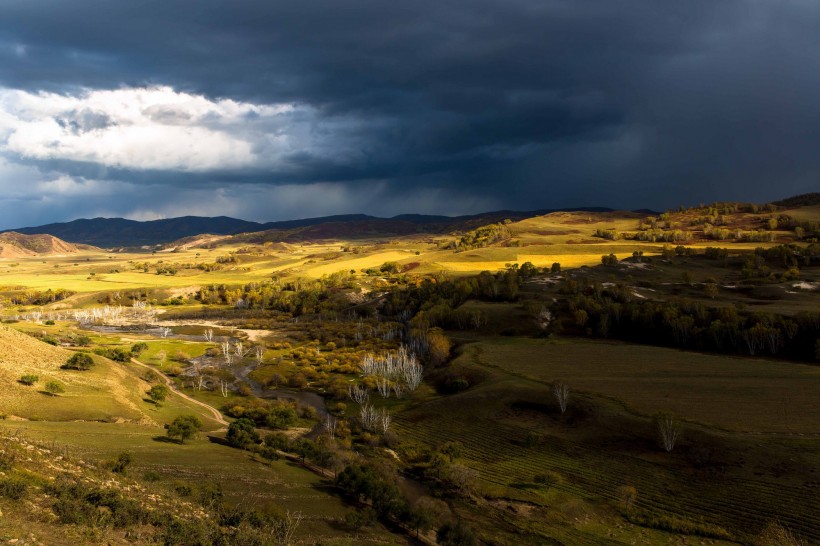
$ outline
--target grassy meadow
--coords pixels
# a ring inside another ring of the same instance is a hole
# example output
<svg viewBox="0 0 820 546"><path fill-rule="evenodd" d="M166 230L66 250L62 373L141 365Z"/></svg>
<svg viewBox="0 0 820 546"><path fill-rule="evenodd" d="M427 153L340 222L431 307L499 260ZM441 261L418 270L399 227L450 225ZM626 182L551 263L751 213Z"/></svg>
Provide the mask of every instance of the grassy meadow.
<svg viewBox="0 0 820 546"><path fill-rule="evenodd" d="M817 381L816 369L783 372L781 362L751 361L749 376L736 372L737 387L729 379L737 359L699 355L648 347L574 341L553 342L516 338L501 338L467 344L453 364L477 383L466 392L409 405L395 424L401 436L429 446L456 440L464 445L464 459L480 476L480 487L487 497L533 504L542 513L541 532L571 543L595 543L600 537L577 535L597 526L621 529L621 539L636 531L628 526L614 527L613 516L624 510L621 489L629 486L637 489L636 511L629 516L636 522L655 520L661 528L741 541L747 540L775 518L815 540L820 536L820 525L814 516L820 509L820 500L811 488L820 465L820 443L816 435L816 405L809 397L818 391L803 381ZM656 443L651 414L659 410L672 410L684 422L681 443L672 453L665 453ZM561 377L572 387L567 414L560 413L550 391L550 381ZM782 414L783 394L794 389L794 417L786 422ZM559 481L551 487L536 484L533 477L546 470L556 473ZM498 526L498 540L508 540L513 530ZM779 382L771 392L765 387L769 377ZM656 536L648 543L664 543L672 539Z"/></svg>

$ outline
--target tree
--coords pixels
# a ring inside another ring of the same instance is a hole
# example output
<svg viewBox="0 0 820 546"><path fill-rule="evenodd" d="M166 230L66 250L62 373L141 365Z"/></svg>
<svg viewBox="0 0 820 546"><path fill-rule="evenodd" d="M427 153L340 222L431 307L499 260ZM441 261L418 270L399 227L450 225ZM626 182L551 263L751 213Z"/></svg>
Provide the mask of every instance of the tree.
<svg viewBox="0 0 820 546"><path fill-rule="evenodd" d="M178 438L180 443L184 443L184 441L194 436L202 427L202 423L199 418L194 415L182 415L184 416L177 417L170 425L166 424L167 436L172 439Z"/></svg>
<svg viewBox="0 0 820 546"><path fill-rule="evenodd" d="M147 392L148 395L151 400L158 405L168 397L169 391L168 387L161 384L152 386Z"/></svg>
<svg viewBox="0 0 820 546"><path fill-rule="evenodd" d="M680 429L672 414L660 412L654 418L657 431L659 444L665 451L670 452L673 450L680 436Z"/></svg>
<svg viewBox="0 0 820 546"><path fill-rule="evenodd" d="M94 362L90 354L83 352L77 352L70 357L66 363L61 366L62 369L70 369L83 371L91 369L94 364Z"/></svg>
<svg viewBox="0 0 820 546"><path fill-rule="evenodd" d="M138 342L133 345L130 352L133 357L137 357L143 352L149 348L148 344L144 342Z"/></svg>
<svg viewBox="0 0 820 546"><path fill-rule="evenodd" d="M59 382L55 381L48 381L45 385L45 391L51 395L56 396L57 394L65 392L64 387Z"/></svg>
<svg viewBox="0 0 820 546"><path fill-rule="evenodd" d="M227 432L226 439L229 445L243 449L259 444L260 440L260 436L255 429L255 423L250 419L242 417L230 424Z"/></svg>
<svg viewBox="0 0 820 546"><path fill-rule="evenodd" d="M556 262L552 264L551 269L551 273L555 274L561 272L561 267L560 263Z"/></svg>
<svg viewBox="0 0 820 546"><path fill-rule="evenodd" d="M604 255L601 260L603 265L608 266L613 266L618 265L619 261L616 255L612 253L608 255Z"/></svg>
<svg viewBox="0 0 820 546"><path fill-rule="evenodd" d="M552 385L552 392L558 404L562 414L566 412L570 390L568 384L567 384L561 380L556 380Z"/></svg>

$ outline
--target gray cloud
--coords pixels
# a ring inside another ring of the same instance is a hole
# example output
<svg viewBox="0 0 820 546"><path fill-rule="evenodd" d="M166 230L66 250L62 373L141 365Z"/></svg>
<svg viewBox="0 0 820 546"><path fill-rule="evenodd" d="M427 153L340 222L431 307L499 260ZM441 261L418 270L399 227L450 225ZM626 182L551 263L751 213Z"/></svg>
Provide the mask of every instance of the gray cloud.
<svg viewBox="0 0 820 546"><path fill-rule="evenodd" d="M278 207L260 218L259 201L300 191L312 198L303 205L322 212L410 212L401 203L423 212L474 212L488 206L523 208L581 205L658 208L715 199L766 200L817 188L820 59L817 55L820 6L795 0L763 2L697 0L676 4L631 0L557 0L391 3L372 0L302 2L149 0L141 2L10 0L0 6L0 86L35 93L43 91L76 96L88 91L164 86L212 101L229 100L260 106L293 103L295 111L277 124L250 110L226 127L218 116L197 121L198 127L248 144L253 161L221 161L192 173L185 158L165 163L107 162L96 155L27 154L19 150L3 151L6 161L31 167L46 180L68 176L139 188L151 184L187 198L192 209L208 210L199 188L216 188L232 198L237 214L264 220L305 215ZM112 113L80 109L61 118L74 132L105 131L119 124ZM144 109L145 116L160 127L191 127L190 111L160 104ZM92 214L92 206L80 203L69 211L54 208L53 219ZM284 152L274 145L276 135L296 144ZM116 207L116 214L141 214L137 207ZM37 216L49 219L45 206Z"/></svg>

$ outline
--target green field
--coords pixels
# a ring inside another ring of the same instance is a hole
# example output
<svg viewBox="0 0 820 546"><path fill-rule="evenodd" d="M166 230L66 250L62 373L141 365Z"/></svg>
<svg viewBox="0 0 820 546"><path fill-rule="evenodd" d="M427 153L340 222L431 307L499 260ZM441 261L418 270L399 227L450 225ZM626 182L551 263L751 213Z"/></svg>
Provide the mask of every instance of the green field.
<svg viewBox="0 0 820 546"><path fill-rule="evenodd" d="M636 346L569 341L554 342L517 338L503 338L468 344L453 364L474 377L477 384L464 393L428 401L408 408L397 419L397 429L407 440L433 445L455 440L464 443L466 463L479 472L485 493L491 497L520 499L556 512L567 496L584 500L578 509L585 521L607 522L607 515L619 509L619 487L632 486L638 490L637 505L642 517L677 521L670 525L730 536L742 542L759 531L773 518L813 539L820 539L820 522L814 517L820 510L820 498L812 492L813 475L820 470L820 441L802 434L734 433L686 421L680 445L669 455L658 448L651 420L643 415L659 410L675 410L682 420L723 421L723 426L745 422L744 430L754 430L747 420L769 413L759 393L770 377L779 377L778 393L767 400L774 415L782 402L783 387L800 391L806 376L812 382L817 377L804 367L785 373L777 369L793 365L749 360L756 376L747 388L728 389L710 388L702 401L695 396L702 381L728 381L727 373L745 360L710 357L717 371L704 368L703 355ZM562 417L550 393L548 382L560 377L573 386L569 410ZM533 476L548 469L562 476L562 483L547 492L533 483ZM572 526L571 532L556 524L543 531L548 537L583 532L583 526ZM793 423L810 432L817 417L796 415ZM774 416L757 427L762 430L784 424ZM804 397L801 408L816 411L816 404ZM576 537L568 543L593 543L598 539ZM537 444L527 443L534 433Z"/></svg>
<svg viewBox="0 0 820 546"><path fill-rule="evenodd" d="M228 502L246 509L259 508L268 505L284 510L299 511L305 516L296 538L322 541L331 544L345 544L345 534L338 529L338 523L352 508L344 504L323 479L289 462L278 461L271 464L252 458L248 453L212 442L205 434L182 445L165 441L162 429L123 424L88 423L20 422L0 421L0 433L18 435L74 458L91 461L107 460L124 451L131 452L134 460L128 473L139 476L152 471L161 477L154 487L171 492L182 482L194 488L210 484L219 484ZM380 527L364 530L360 539L374 544L400 544L404 542Z"/></svg>
<svg viewBox="0 0 820 546"><path fill-rule="evenodd" d="M563 379L575 390L606 396L621 402L629 409L641 415L651 415L659 411L670 411L684 419L733 431L762 433L819 434L820 412L817 396L820 391L820 368L816 366L771 360L710 355L663 348L611 342L497 338L493 340L467 345L461 359L548 384L557 379Z"/></svg>

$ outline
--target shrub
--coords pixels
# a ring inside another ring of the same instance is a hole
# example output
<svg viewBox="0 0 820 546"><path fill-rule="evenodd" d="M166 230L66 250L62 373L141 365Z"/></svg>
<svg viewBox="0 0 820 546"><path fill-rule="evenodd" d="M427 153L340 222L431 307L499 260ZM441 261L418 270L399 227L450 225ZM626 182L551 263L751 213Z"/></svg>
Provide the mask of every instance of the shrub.
<svg viewBox="0 0 820 546"><path fill-rule="evenodd" d="M115 347L117 348L100 348L95 350L94 353L109 359L117 362L124 363L129 361L131 357L131 353L121 348Z"/></svg>
<svg viewBox="0 0 820 546"><path fill-rule="evenodd" d="M94 362L90 354L83 352L77 352L71 356L65 364L60 368L65 369L70 369L83 371L91 369L94 364Z"/></svg>
<svg viewBox="0 0 820 546"><path fill-rule="evenodd" d="M51 395L54 396L65 391L64 387L59 382L55 381L50 381L45 384L45 391Z"/></svg>
<svg viewBox="0 0 820 546"><path fill-rule="evenodd" d="M28 488L28 484L19 478L8 477L0 479L0 496L15 500L20 500L27 494Z"/></svg>
<svg viewBox="0 0 820 546"><path fill-rule="evenodd" d="M131 453L127 452L121 452L115 460L109 462L109 466L112 472L116 473L125 474L128 466L130 465L133 460Z"/></svg>
<svg viewBox="0 0 820 546"><path fill-rule="evenodd" d="M38 375L30 374L22 375L19 381L21 384L29 386L34 385L39 379Z"/></svg>
<svg viewBox="0 0 820 546"><path fill-rule="evenodd" d="M454 523L446 523L437 531L437 542L443 546L476 546L480 543L471 528L461 521Z"/></svg>
<svg viewBox="0 0 820 546"><path fill-rule="evenodd" d="M545 471L545 472L535 475L533 481L537 484L542 486L548 490L553 487L561 483L562 479L561 475L553 471Z"/></svg>
<svg viewBox="0 0 820 546"><path fill-rule="evenodd" d="M161 384L152 386L147 392L148 396L154 403L158 404L166 399L169 393L169 390L167 386Z"/></svg>
<svg viewBox="0 0 820 546"><path fill-rule="evenodd" d="M161 475L157 472L153 471L146 471L143 475L143 480L151 483L160 481L162 479Z"/></svg>
<svg viewBox="0 0 820 546"><path fill-rule="evenodd" d="M148 344L144 342L139 342L134 344L131 348L131 355L135 357L139 356L143 352L149 348Z"/></svg>

